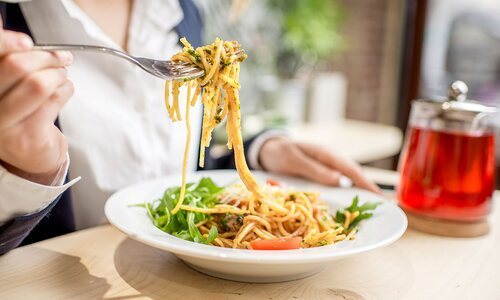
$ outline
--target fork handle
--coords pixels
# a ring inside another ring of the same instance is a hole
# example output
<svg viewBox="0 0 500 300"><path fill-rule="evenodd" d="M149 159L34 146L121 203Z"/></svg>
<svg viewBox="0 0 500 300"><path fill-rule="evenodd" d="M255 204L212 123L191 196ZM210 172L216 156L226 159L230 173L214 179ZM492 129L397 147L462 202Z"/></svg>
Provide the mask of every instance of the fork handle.
<svg viewBox="0 0 500 300"><path fill-rule="evenodd" d="M61 50L72 51L88 51L108 54L123 58L135 64L140 65L138 61L133 57L122 51L115 49L107 47L90 45L66 44L36 44L33 48L34 50L49 51L57 51Z"/></svg>

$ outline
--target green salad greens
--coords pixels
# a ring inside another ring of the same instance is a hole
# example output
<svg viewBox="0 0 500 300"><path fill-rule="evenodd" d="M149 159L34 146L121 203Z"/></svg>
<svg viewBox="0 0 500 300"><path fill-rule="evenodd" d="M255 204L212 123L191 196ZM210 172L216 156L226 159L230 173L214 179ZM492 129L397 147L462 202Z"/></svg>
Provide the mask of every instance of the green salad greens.
<svg viewBox="0 0 500 300"><path fill-rule="evenodd" d="M360 206L359 205L359 198L360 197L356 196L349 207L343 209L337 210L336 215L335 213L334 219L337 223L342 224L344 223L346 217L343 211L348 211L352 213L359 211L359 215L353 220L349 224L348 228L344 228L346 232L350 232L351 230L356 229L359 223L363 220L368 219L373 216L372 210L376 209L382 202L367 202Z"/></svg>
<svg viewBox="0 0 500 300"><path fill-rule="evenodd" d="M218 235L218 230L214 225L205 239L195 224L212 218L206 214L181 210L174 215L170 213L176 205L180 195L180 187L171 187L166 190L162 198L157 200L152 203L137 204L132 206L144 207L147 211L149 217L155 226L162 230L179 238L199 243L208 244L212 242ZM211 208L218 202L217 196L224 188L217 185L209 178L202 178L197 185L189 182L186 186L185 200L183 204L186 205L201 208Z"/></svg>

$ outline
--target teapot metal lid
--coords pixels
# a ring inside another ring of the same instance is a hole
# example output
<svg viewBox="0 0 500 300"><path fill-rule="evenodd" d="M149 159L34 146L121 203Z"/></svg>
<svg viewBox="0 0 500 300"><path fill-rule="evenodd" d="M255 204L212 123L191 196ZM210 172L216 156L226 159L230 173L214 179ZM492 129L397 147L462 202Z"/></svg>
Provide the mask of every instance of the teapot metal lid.
<svg viewBox="0 0 500 300"><path fill-rule="evenodd" d="M443 97L434 99L420 99L416 101L418 103L427 104L440 111L446 114L447 112L452 113L456 117L462 113L469 116L483 113L488 114L498 112L498 108L496 107L485 105L473 100L468 100L467 98L468 86L462 81L455 81L450 84L448 91L448 98Z"/></svg>

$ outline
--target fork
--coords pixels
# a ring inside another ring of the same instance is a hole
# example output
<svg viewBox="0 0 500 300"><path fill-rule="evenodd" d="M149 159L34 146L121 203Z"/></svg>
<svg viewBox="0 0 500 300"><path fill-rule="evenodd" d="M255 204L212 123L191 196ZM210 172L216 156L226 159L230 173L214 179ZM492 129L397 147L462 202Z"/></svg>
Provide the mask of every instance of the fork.
<svg viewBox="0 0 500 300"><path fill-rule="evenodd" d="M206 72L195 65L183 62L175 62L168 60L157 60L141 57L132 56L122 51L115 49L106 47L87 45L65 44L38 44L34 46L34 50L53 51L61 50L74 51L89 51L113 55L124 59L138 66L145 71L164 80L175 80L182 81L202 77ZM237 57L244 52L241 50L236 53Z"/></svg>

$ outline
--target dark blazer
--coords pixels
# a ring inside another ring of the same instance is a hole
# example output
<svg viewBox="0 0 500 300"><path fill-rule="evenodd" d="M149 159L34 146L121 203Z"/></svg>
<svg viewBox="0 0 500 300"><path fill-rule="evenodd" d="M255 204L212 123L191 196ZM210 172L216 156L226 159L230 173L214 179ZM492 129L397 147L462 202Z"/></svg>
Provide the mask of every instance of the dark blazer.
<svg viewBox="0 0 500 300"><path fill-rule="evenodd" d="M72 209L70 190L68 190L56 199L46 208L33 214L17 217L0 226L0 255L18 246L27 244L75 231L75 227ZM203 23L199 12L197 8L191 0L179 0L184 13L184 18L181 22L175 29L179 36L185 36L195 47L202 45L202 33ZM4 23L4 28L7 29L23 32L31 36L30 32L21 10L17 4L8 4L0 2L0 10ZM222 169L235 168L233 153L216 159L210 157L209 152L207 148L205 169ZM246 148L252 143L253 138L245 142Z"/></svg>

